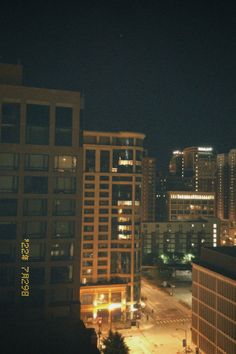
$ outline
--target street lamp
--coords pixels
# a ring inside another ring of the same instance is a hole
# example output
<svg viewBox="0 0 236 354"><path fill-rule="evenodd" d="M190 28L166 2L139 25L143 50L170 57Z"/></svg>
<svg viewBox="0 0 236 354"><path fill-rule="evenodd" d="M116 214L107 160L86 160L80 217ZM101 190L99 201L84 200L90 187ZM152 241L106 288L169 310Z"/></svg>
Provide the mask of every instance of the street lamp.
<svg viewBox="0 0 236 354"><path fill-rule="evenodd" d="M176 330L181 330L185 332L185 337L182 343L183 343L183 347L185 348L185 353L187 353L187 330L183 328L176 328Z"/></svg>

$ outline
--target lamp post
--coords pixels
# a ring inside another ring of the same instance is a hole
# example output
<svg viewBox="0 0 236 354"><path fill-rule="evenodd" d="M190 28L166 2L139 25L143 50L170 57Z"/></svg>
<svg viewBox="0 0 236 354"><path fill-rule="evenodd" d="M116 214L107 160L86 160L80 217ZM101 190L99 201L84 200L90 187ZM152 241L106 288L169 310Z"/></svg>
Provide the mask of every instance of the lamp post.
<svg viewBox="0 0 236 354"><path fill-rule="evenodd" d="M185 349L185 353L187 353L187 330L183 328L176 328L176 330L181 330L185 332L185 337L182 343L183 343L183 345Z"/></svg>

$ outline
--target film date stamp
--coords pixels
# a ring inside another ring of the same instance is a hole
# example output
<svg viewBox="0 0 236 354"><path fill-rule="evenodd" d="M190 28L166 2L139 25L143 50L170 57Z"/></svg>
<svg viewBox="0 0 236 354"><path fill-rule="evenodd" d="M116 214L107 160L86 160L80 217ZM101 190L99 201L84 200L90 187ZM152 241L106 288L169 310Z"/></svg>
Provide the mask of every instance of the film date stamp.
<svg viewBox="0 0 236 354"><path fill-rule="evenodd" d="M29 244L29 240L30 239L26 238L21 242L21 263L25 265L23 266L22 264L21 269L21 296L24 297L28 297L30 294L30 268L27 264L27 263L29 260L29 252L30 248Z"/></svg>

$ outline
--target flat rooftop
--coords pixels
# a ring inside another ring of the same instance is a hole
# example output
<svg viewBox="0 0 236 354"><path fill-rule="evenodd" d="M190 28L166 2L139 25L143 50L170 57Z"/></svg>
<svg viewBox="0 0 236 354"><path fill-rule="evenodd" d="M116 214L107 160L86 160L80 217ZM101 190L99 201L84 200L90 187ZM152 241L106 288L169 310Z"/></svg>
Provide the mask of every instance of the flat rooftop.
<svg viewBox="0 0 236 354"><path fill-rule="evenodd" d="M220 247L203 247L201 250L201 255L199 261L193 261L193 263L197 264L215 272L232 279L236 280L236 246L222 246Z"/></svg>

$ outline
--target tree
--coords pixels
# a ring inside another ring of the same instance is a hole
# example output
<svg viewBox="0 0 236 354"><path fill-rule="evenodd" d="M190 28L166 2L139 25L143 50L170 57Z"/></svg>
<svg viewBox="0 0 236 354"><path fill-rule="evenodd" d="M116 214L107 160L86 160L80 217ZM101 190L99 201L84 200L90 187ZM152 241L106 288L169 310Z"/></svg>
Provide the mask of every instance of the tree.
<svg viewBox="0 0 236 354"><path fill-rule="evenodd" d="M105 346L105 348L101 351L105 354L128 354L130 351L128 347L124 341L124 337L119 333L118 332L114 332L110 330L108 336L103 341L103 346Z"/></svg>

